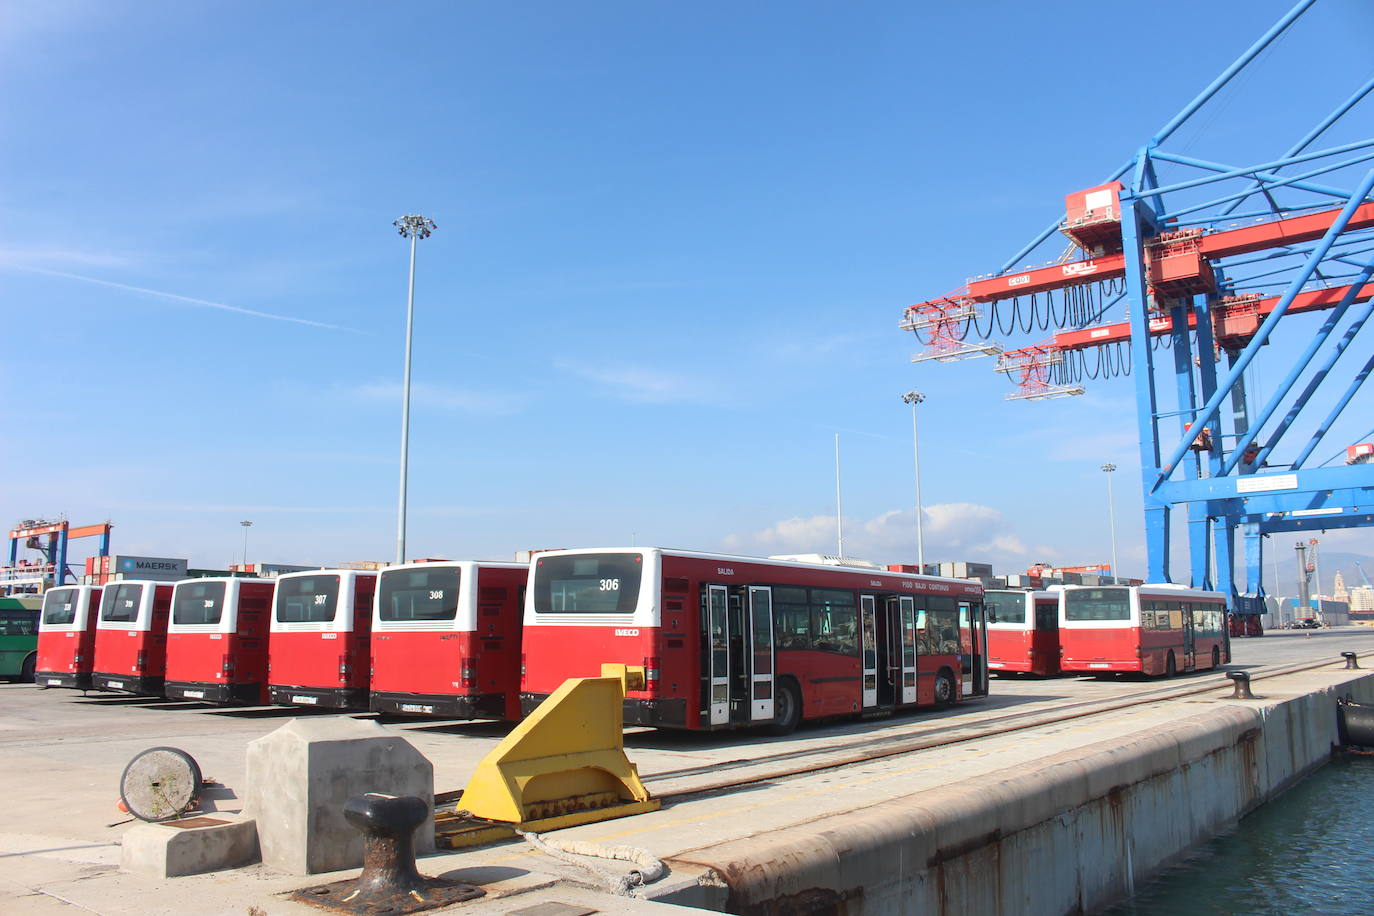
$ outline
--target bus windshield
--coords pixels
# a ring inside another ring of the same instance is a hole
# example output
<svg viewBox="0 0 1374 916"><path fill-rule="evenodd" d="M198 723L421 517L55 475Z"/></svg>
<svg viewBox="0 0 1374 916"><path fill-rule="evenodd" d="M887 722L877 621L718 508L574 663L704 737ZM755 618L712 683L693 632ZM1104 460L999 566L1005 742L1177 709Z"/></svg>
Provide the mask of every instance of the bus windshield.
<svg viewBox="0 0 1374 916"><path fill-rule="evenodd" d="M987 623L992 624L1026 624L1026 593L1017 591L1012 592L1002 591L986 591L984 597L987 614Z"/></svg>
<svg viewBox="0 0 1374 916"><path fill-rule="evenodd" d="M178 585L175 592L173 612L173 622L178 625L217 624L221 621L226 590L226 582L192 582Z"/></svg>
<svg viewBox="0 0 1374 916"><path fill-rule="evenodd" d="M1125 621L1130 619L1129 588L1082 588L1065 590L1065 620L1077 622L1108 621Z"/></svg>
<svg viewBox="0 0 1374 916"><path fill-rule="evenodd" d="M435 566L429 569L407 569L383 571L380 578L378 601L380 620L390 622L454 620L457 614L460 579L460 568Z"/></svg>
<svg viewBox="0 0 1374 916"><path fill-rule="evenodd" d="M275 591L275 618L277 622L327 622L333 620L337 609L340 580L339 575L321 575L317 576L279 578Z"/></svg>
<svg viewBox="0 0 1374 916"><path fill-rule="evenodd" d="M537 559L533 584L536 613L633 613L638 602L643 562L642 554L608 553L550 556Z"/></svg>
<svg viewBox="0 0 1374 916"><path fill-rule="evenodd" d="M132 622L136 620L144 586L140 585L124 584L106 588L103 594L100 617L101 621L118 622Z"/></svg>
<svg viewBox="0 0 1374 916"><path fill-rule="evenodd" d="M79 590L74 588L49 589L44 596L42 610L42 624L47 625L66 625L74 623L79 594Z"/></svg>

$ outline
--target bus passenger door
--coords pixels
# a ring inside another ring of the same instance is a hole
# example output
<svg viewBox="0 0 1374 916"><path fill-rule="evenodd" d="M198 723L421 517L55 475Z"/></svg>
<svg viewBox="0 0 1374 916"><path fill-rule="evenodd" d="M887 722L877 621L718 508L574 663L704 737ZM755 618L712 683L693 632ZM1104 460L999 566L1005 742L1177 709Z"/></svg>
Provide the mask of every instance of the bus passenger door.
<svg viewBox="0 0 1374 916"><path fill-rule="evenodd" d="M981 603L976 606L961 600L958 604L960 628L959 650L961 673L962 695L986 695L988 691L986 624L984 607Z"/></svg>
<svg viewBox="0 0 1374 916"><path fill-rule="evenodd" d="M723 725L729 722L729 701L730 697L729 664L728 590L724 585L707 585L707 633L710 648L708 669L702 673L708 680L709 725Z"/></svg>
<svg viewBox="0 0 1374 916"><path fill-rule="evenodd" d="M862 681L862 708L871 708L877 705L877 642L875 600L873 595L860 595Z"/></svg>
<svg viewBox="0 0 1374 916"><path fill-rule="evenodd" d="M1187 671L1194 670L1196 666L1195 623L1193 611L1190 605L1185 603L1182 610L1183 624L1183 670Z"/></svg>
<svg viewBox="0 0 1374 916"><path fill-rule="evenodd" d="M771 722L774 717L774 657L771 588L751 586L748 591L752 635L751 650L750 720L756 722Z"/></svg>
<svg viewBox="0 0 1374 916"><path fill-rule="evenodd" d="M916 624L914 598L901 596L898 600L900 626L896 628L900 634L900 702L904 704L917 702L916 649Z"/></svg>

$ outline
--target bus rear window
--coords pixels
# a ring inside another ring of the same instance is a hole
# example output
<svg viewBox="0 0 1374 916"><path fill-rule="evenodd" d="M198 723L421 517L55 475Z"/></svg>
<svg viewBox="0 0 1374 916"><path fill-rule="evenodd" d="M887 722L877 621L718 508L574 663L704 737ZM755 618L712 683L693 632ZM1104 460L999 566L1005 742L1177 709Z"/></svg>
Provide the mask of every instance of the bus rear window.
<svg viewBox="0 0 1374 916"><path fill-rule="evenodd" d="M226 591L226 583L222 582L183 583L176 588L172 615L173 623L179 625L195 625L218 624L222 616Z"/></svg>
<svg viewBox="0 0 1374 916"><path fill-rule="evenodd" d="M537 559L534 580L535 610L539 613L633 613L638 601L643 563L641 554L617 554L558 555Z"/></svg>
<svg viewBox="0 0 1374 916"><path fill-rule="evenodd" d="M986 591L984 597L984 601L987 611L987 623L992 624L1026 624L1026 592L1016 592Z"/></svg>
<svg viewBox="0 0 1374 916"><path fill-rule="evenodd" d="M74 622L79 593L78 589L49 589L44 596L42 610L42 624L47 625L68 625Z"/></svg>
<svg viewBox="0 0 1374 916"><path fill-rule="evenodd" d="M283 578L278 580L275 592L275 618L277 622L328 622L334 619L338 603L340 578L337 574L316 576Z"/></svg>
<svg viewBox="0 0 1374 916"><path fill-rule="evenodd" d="M1065 592L1065 620L1076 622L1112 621L1125 621L1130 619L1129 589L1125 588L1105 588L1101 589L1073 589Z"/></svg>
<svg viewBox="0 0 1374 916"><path fill-rule="evenodd" d="M455 620L457 613L460 578L460 569L453 567L436 567L431 569L409 569L385 571L381 574L379 589L379 606L380 620L389 622Z"/></svg>
<svg viewBox="0 0 1374 916"><path fill-rule="evenodd" d="M112 587L107 587L102 596L100 620L112 622L131 622L136 621L144 585L117 585Z"/></svg>

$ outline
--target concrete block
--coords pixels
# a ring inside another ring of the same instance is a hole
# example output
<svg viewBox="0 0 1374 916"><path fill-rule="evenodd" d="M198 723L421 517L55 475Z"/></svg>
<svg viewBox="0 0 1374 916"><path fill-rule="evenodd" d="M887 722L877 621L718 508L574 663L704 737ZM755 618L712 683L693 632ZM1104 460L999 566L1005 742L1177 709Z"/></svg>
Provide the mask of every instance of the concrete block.
<svg viewBox="0 0 1374 916"><path fill-rule="evenodd" d="M344 820L343 807L347 798L370 792L392 795L412 795L425 800L430 807L428 818L416 831L415 846L419 854L434 851L433 796L433 765L405 739L372 722L342 717L323 719L297 719L248 745L245 811L256 819L263 864L291 874L313 874L362 866L362 834Z"/></svg>
<svg viewBox="0 0 1374 916"><path fill-rule="evenodd" d="M157 879L198 874L245 866L259 861L259 850L255 823L252 819L232 814L218 814L165 823L146 823L130 828L122 838L121 871Z"/></svg>

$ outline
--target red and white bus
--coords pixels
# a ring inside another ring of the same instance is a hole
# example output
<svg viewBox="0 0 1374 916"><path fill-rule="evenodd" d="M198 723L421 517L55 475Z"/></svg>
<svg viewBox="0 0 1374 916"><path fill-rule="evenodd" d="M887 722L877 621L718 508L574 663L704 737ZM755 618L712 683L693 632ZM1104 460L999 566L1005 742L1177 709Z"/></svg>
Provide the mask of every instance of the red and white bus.
<svg viewBox="0 0 1374 916"><path fill-rule="evenodd" d="M96 620L102 589L95 586L80 585L50 588L44 594L39 627L35 681L40 687L62 687L86 690L91 687L95 648Z"/></svg>
<svg viewBox="0 0 1374 916"><path fill-rule="evenodd" d="M994 673L1026 673L1042 676L1053 676L1060 674L1060 645L1058 619L1059 596L1056 592L1015 589L987 589L984 595L988 632L988 667Z"/></svg>
<svg viewBox="0 0 1374 916"><path fill-rule="evenodd" d="M373 622L371 700L372 711L456 718L518 719L521 639L521 610L529 568L528 564L463 561L435 561L394 566L380 571Z"/></svg>
<svg viewBox="0 0 1374 916"><path fill-rule="evenodd" d="M1063 672L1126 672L1170 676L1178 672L1214 668L1231 659L1226 626L1226 600L1224 594L1167 584L1133 586L1060 586L1059 621Z"/></svg>
<svg viewBox="0 0 1374 916"><path fill-rule="evenodd" d="M975 581L929 577L880 569L659 549L554 550L534 556L524 618L523 709L527 714L567 678L599 675L603 662L645 667L647 689L629 692L624 706L626 724L704 730L764 726L779 734L791 731L800 720L953 703L961 697L987 693L986 644L981 585Z"/></svg>
<svg viewBox="0 0 1374 916"><path fill-rule="evenodd" d="M141 580L124 580L109 583L104 587L97 625L93 685L101 690L160 696L164 688L168 620L174 587L172 583Z"/></svg>
<svg viewBox="0 0 1374 916"><path fill-rule="evenodd" d="M166 697L220 704L266 705L267 701L267 660L270 614L274 583L268 579L217 577L183 580L175 585L168 639L165 690Z"/></svg>
<svg viewBox="0 0 1374 916"><path fill-rule="evenodd" d="M348 570L321 570L280 575L276 580L269 653L269 693L271 702L278 705L368 709L369 689L370 637L377 573Z"/></svg>

